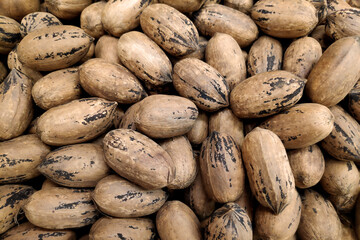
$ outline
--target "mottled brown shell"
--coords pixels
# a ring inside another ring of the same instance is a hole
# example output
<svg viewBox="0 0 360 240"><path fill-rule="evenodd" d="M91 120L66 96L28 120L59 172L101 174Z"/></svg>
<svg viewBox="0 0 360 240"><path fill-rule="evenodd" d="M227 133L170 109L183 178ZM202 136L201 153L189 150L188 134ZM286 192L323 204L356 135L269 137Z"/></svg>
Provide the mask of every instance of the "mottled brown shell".
<svg viewBox="0 0 360 240"><path fill-rule="evenodd" d="M8 76L6 78L0 85L0 140L7 140L18 136L22 134L26 129L29 125L32 119L33 113L33 105L31 97L31 93L32 83L30 79L25 75L21 72L16 69L12 69Z"/></svg>
<svg viewBox="0 0 360 240"><path fill-rule="evenodd" d="M250 17L243 13L232 8L218 4L206 4L201 9L193 14L195 24L201 34L205 36L213 36L217 32L226 33L233 37L238 43L241 48L249 46L258 36L258 29L255 23Z"/></svg>
<svg viewBox="0 0 360 240"><path fill-rule="evenodd" d="M220 203L232 202L239 198L244 190L245 184L245 173L242 161L240 150L231 136L227 134L214 131L215 132L210 133L208 138L202 143L200 158L200 169L205 189L209 197Z"/></svg>
<svg viewBox="0 0 360 240"><path fill-rule="evenodd" d="M39 138L34 134L27 135L23 135L13 139L6 141L0 143L0 184L9 183L13 183L22 182L36 177L40 175L40 172L36 168L42 161L50 151L50 147L41 142Z"/></svg>
<svg viewBox="0 0 360 240"><path fill-rule="evenodd" d="M124 67L118 64L110 63L103 59L99 58L95 58L87 61L79 67L79 80L82 88L92 96L100 97L112 101L116 101L121 104L128 104L137 102L147 96L146 92L137 78Z"/></svg>
<svg viewBox="0 0 360 240"><path fill-rule="evenodd" d="M300 223L297 232L298 236L302 239L341 239L341 223L336 211L330 201L325 199L318 193L310 189L305 191L302 197L302 210Z"/></svg>
<svg viewBox="0 0 360 240"><path fill-rule="evenodd" d="M227 34L221 33L216 33L209 41L206 47L205 56L206 62L217 70L224 77L228 84L231 91L237 84L245 79L247 74L246 67L245 59L240 48L238 44L233 37Z"/></svg>
<svg viewBox="0 0 360 240"><path fill-rule="evenodd" d="M123 65L127 67L131 71L139 78L144 81L154 85L163 85L172 82L172 66L170 61L166 54L163 51L157 44L144 34L136 31L132 31L122 35L119 40L117 46L118 55Z"/></svg>
<svg viewBox="0 0 360 240"><path fill-rule="evenodd" d="M136 112L135 118L136 128L138 131L142 132L148 136L154 138L168 138L182 135L188 132L193 126L198 115L198 110L194 103L187 99L186 98L173 95L168 95L159 94L155 95L152 95L142 100L139 108Z"/></svg>
<svg viewBox="0 0 360 240"><path fill-rule="evenodd" d="M329 135L333 129L334 125L334 116L328 108L322 105L314 103L303 103L295 105L291 108L269 118L259 125L263 128L269 129L279 136L283 143L286 149L295 149L307 147L321 141Z"/></svg>
<svg viewBox="0 0 360 240"><path fill-rule="evenodd" d="M325 170L325 160L320 148L316 145L310 145L310 146L298 149L291 150L287 152L291 168L295 179L295 183L296 187L301 188L309 188L317 184L320 180Z"/></svg>
<svg viewBox="0 0 360 240"><path fill-rule="evenodd" d="M22 18L29 13L35 12L39 10L40 10L40 0L3 0L1 1L0 2L0 15L6 16L14 19L20 22Z"/></svg>
<svg viewBox="0 0 360 240"><path fill-rule="evenodd" d="M22 207L28 220L33 224L39 227L50 229L56 229L77 228L93 224L99 216L99 213L96 209L90 197L91 191L86 189L75 189L55 187L38 191L31 196L26 202L26 204Z"/></svg>
<svg viewBox="0 0 360 240"><path fill-rule="evenodd" d="M192 210L188 206L178 200L166 202L161 209L157 212L156 219L156 225L158 233L161 239L184 239L201 240L202 238L200 230L200 223L198 219Z"/></svg>
<svg viewBox="0 0 360 240"><path fill-rule="evenodd" d="M187 204L194 212L199 218L201 220L206 218L210 216L215 209L215 201L208 197L207 192L206 194L204 183L203 183L200 171L199 171L193 183L186 189L185 196L185 201Z"/></svg>
<svg viewBox="0 0 360 240"><path fill-rule="evenodd" d="M277 40L271 37L265 35L262 36L253 43L250 49L247 60L248 72L251 76L261 73L266 72L281 70L282 66L283 54L283 49L281 43Z"/></svg>
<svg viewBox="0 0 360 240"><path fill-rule="evenodd" d="M323 189L327 192L332 195L348 195L358 190L359 182L359 172L356 166L353 161L341 161L331 158L327 158L325 162L325 171L322 177L320 182Z"/></svg>
<svg viewBox="0 0 360 240"><path fill-rule="evenodd" d="M103 25L104 29L112 35L118 37L127 32L134 29L139 26L139 25L143 10L149 6L152 0L129 0L125 1L119 0L113 0L107 2L103 10L102 15L101 21Z"/></svg>
<svg viewBox="0 0 360 240"><path fill-rule="evenodd" d="M193 126L189 132L186 135L189 141L193 144L201 144L205 139L208 135L209 118L208 117L206 113L202 111L199 111L198 117L197 117Z"/></svg>
<svg viewBox="0 0 360 240"><path fill-rule="evenodd" d="M244 163L252 192L255 197L259 202L263 206L271 209L275 214L279 214L288 206L291 201L293 196L292 194L295 187L295 181L284 146L278 136L274 133L268 130L257 127L249 133L246 136L241 149Z"/></svg>
<svg viewBox="0 0 360 240"><path fill-rule="evenodd" d="M92 3L92 0L45 0L45 3L48 10L50 12L56 16L62 19L72 19L78 17L84 9Z"/></svg>
<svg viewBox="0 0 360 240"><path fill-rule="evenodd" d="M1 217L0 222L0 234L4 233L9 229L17 224L17 220L19 220L23 217L19 214L20 208L25 204L26 200L36 191L32 187L24 185L16 185L0 185L0 213Z"/></svg>
<svg viewBox="0 0 360 240"><path fill-rule="evenodd" d="M153 40L168 53L174 56L179 56L188 54L194 52L198 48L199 40L199 35L195 26L191 20L174 8L164 4L152 4L144 10L140 17L140 21L141 27L144 33Z"/></svg>
<svg viewBox="0 0 360 240"><path fill-rule="evenodd" d="M194 157L192 147L188 139L184 136L179 136L177 137L170 138L160 143L160 145L170 156L173 160L173 162L176 172L174 180L168 185L168 189L183 189L189 186L194 180L196 176L198 170L197 163Z"/></svg>
<svg viewBox="0 0 360 240"><path fill-rule="evenodd" d="M120 39L107 35L102 35L98 40L95 47L95 57L100 58L102 58L109 62L114 63L121 64L119 57L118 58L117 48L118 40Z"/></svg>
<svg viewBox="0 0 360 240"><path fill-rule="evenodd" d="M249 240L253 240L253 232L252 225L250 219L245 210L235 203L228 203L223 206L215 211L211 216L208 224L205 230L204 236L207 240L226 239Z"/></svg>
<svg viewBox="0 0 360 240"><path fill-rule="evenodd" d="M115 218L103 217L94 223L90 230L89 239L94 240L113 239L117 238L124 239L149 240L155 239L155 226L154 222L150 219L146 218Z"/></svg>
<svg viewBox="0 0 360 240"><path fill-rule="evenodd" d="M42 174L56 183L63 186L74 187L95 187L96 183L110 173L110 169L105 162L102 147L96 144L87 143L83 144L69 145L55 150L48 154L46 157L37 168Z"/></svg>
<svg viewBox="0 0 360 240"><path fill-rule="evenodd" d="M283 69L292 73L302 78L307 78L314 65L318 62L322 54L322 49L320 43L312 37L303 37L292 42L286 50L284 56L283 65Z"/></svg>
<svg viewBox="0 0 360 240"><path fill-rule="evenodd" d="M305 0L295 0L291 1L285 0L261 0L256 2L251 10L251 17L263 32L271 36L281 38L295 38L304 36L310 33L318 23L317 11L313 4Z"/></svg>
<svg viewBox="0 0 360 240"><path fill-rule="evenodd" d="M193 58L186 58L176 63L173 70L173 83L175 88L181 96L188 98L194 102L200 109L207 111L216 111L229 105L229 97L230 89L224 77L214 68L208 64L200 60Z"/></svg>
<svg viewBox="0 0 360 240"><path fill-rule="evenodd" d="M66 104L51 108L41 115L37 122L36 130L38 135L44 143L55 146L65 145L85 142L98 136L105 132L112 124L117 103L98 98L82 98L84 99L74 100Z"/></svg>
<svg viewBox="0 0 360 240"><path fill-rule="evenodd" d="M13 19L10 18L5 16L0 16L0 26L1 24L0 33L0 54L8 54L16 45L21 39L20 28L20 24Z"/></svg>
<svg viewBox="0 0 360 240"><path fill-rule="evenodd" d="M152 214L158 211L166 201L168 196L167 193L160 189L152 190L147 190L116 175L110 175L99 181L92 194L92 198L100 211L110 216L123 218L130 217L140 217Z"/></svg>
<svg viewBox="0 0 360 240"><path fill-rule="evenodd" d="M360 10L358 9L342 9L340 10L328 15L327 18L326 31L327 35L331 37L335 40L338 40L345 37L360 35L360 27L358 23L360 20Z"/></svg>
<svg viewBox="0 0 360 240"><path fill-rule="evenodd" d="M34 225L29 222L25 222L13 228L5 233L2 237L3 240L13 240L36 239L40 239L63 240L77 240L76 235L74 231L70 230L53 230L45 229L38 227Z"/></svg>
<svg viewBox="0 0 360 240"><path fill-rule="evenodd" d="M306 92L312 102L316 102L329 107L337 104L349 93L359 78L360 74L360 58L357 57L360 55L360 36L356 36L352 37L343 38L330 45L310 72L306 86Z"/></svg>
<svg viewBox="0 0 360 240"><path fill-rule="evenodd" d="M33 99L37 106L41 107L42 109L47 110L53 107L61 105L80 98L82 92L79 80L79 74L77 68L68 68L66 69L58 70L50 73L37 81L34 85L32 89L32 95Z"/></svg>
<svg viewBox="0 0 360 240"><path fill-rule="evenodd" d="M278 214L274 214L271 210L260 205L257 208L255 212L254 223L254 227L258 235L263 238L268 239L288 239L296 233L298 226L300 222L301 212L301 204L302 206L300 195L295 189L292 194L292 198L288 206L284 210L284 211Z"/></svg>
<svg viewBox="0 0 360 240"><path fill-rule="evenodd" d="M175 169L171 158L168 153L155 142L141 133L128 129L118 129L108 132L104 139L104 152L107 164L116 172L121 176L147 189L158 189L169 185L173 180L175 176Z"/></svg>
<svg viewBox="0 0 360 240"><path fill-rule="evenodd" d="M46 12L34 12L27 14L21 21L20 30L21 36L24 37L29 33L34 31L55 25L62 25L61 21L55 16L53 14Z"/></svg>
<svg viewBox="0 0 360 240"><path fill-rule="evenodd" d="M257 118L269 116L278 113L295 105L299 101L302 96L306 81L306 80L286 71L279 70L279 71L266 72L255 75L239 83L233 90L230 95L230 105L235 115L240 118Z"/></svg>
<svg viewBox="0 0 360 240"><path fill-rule="evenodd" d="M101 37L101 36L105 34L105 31L101 20L102 16L102 12L105 8L106 2L102 1L99 1L88 6L81 12L80 19L80 25L83 30L88 34L93 37L97 39Z"/></svg>
<svg viewBox="0 0 360 240"><path fill-rule="evenodd" d="M333 128L329 136L325 138L322 142L321 146L325 149L325 151L337 159L342 160L348 161L352 160L357 162L360 161L360 126L358 122L353 118L343 109L339 106L334 106L329 109L335 117L334 119Z"/></svg>
<svg viewBox="0 0 360 240"><path fill-rule="evenodd" d="M77 62L86 55L93 40L93 38L88 35L81 29L77 27L68 25L55 25L32 32L23 38L19 44L17 50L19 60L25 65L36 70L43 71L50 71L69 67Z"/></svg>

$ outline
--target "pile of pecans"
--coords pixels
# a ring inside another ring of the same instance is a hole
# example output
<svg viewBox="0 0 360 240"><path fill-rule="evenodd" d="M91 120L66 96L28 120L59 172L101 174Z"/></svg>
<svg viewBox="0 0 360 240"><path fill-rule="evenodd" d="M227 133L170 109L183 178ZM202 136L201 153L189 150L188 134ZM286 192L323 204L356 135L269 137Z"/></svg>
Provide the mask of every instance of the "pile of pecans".
<svg viewBox="0 0 360 240"><path fill-rule="evenodd" d="M104 239L169 240L272 239L281 240L304 239L360 239L360 175L358 169L360 154L360 0L116 0L102 1L80 0L0 0L0 238L8 240L21 239Z"/></svg>

